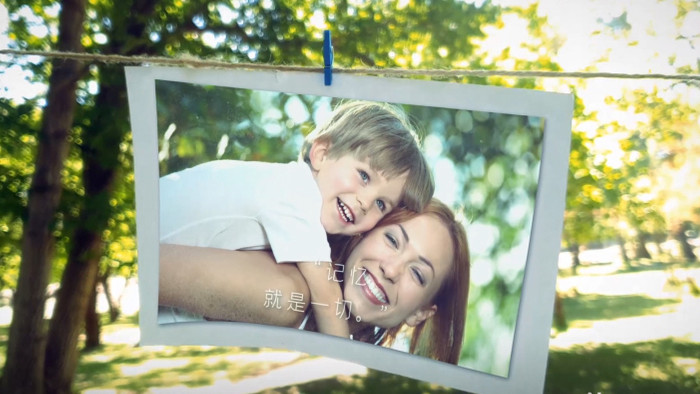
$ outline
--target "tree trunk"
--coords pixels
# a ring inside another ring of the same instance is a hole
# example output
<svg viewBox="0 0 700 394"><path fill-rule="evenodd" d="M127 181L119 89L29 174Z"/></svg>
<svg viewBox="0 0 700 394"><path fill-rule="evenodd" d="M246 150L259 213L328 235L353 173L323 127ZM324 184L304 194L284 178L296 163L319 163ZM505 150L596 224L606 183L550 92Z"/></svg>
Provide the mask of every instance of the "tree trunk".
<svg viewBox="0 0 700 394"><path fill-rule="evenodd" d="M99 238L95 241L95 234L80 227L72 237L72 245L68 260L61 281L61 290L58 295L53 317L50 324L46 349L45 372L45 381L47 393L70 393L74 371L77 364L77 351L78 337L81 330L91 288L94 287L94 280L96 276L97 264L101 251L101 245ZM81 223L86 219L81 216Z"/></svg>
<svg viewBox="0 0 700 394"><path fill-rule="evenodd" d="M626 250L625 241L622 236L618 235L617 238L618 243L620 250L621 256L624 264L629 267L630 265L630 259L628 255Z"/></svg>
<svg viewBox="0 0 700 394"><path fill-rule="evenodd" d="M555 292L554 315L554 324L558 331L562 331L566 330L568 326L565 315L564 310L563 298L559 291Z"/></svg>
<svg viewBox="0 0 700 394"><path fill-rule="evenodd" d="M77 61L58 59L53 61L46 106L43 113L42 126L39 136L36 165L29 192L27 214L27 219L24 223L22 245L22 259L14 303L13 318L10 328L1 391L8 393L35 393L43 391L44 357L45 336L43 319L45 294L54 251L53 226L56 220L54 216L60 198L62 186L61 173L68 148L67 136L72 126L76 101L76 84L82 73L82 67ZM82 51L81 38L85 13L85 0L62 0L57 50L77 52Z"/></svg>
<svg viewBox="0 0 700 394"><path fill-rule="evenodd" d="M635 250L637 250L635 254L637 259L651 259L651 256L646 246L646 242L649 236L644 232L638 231L637 235L636 246Z"/></svg>
<svg viewBox="0 0 700 394"><path fill-rule="evenodd" d="M121 312L119 303L120 299L114 300L109 284L109 278L111 274L111 269L107 267L104 274L100 275L99 280L102 286L106 299L108 303L109 311L110 322L113 323L119 318Z"/></svg>
<svg viewBox="0 0 700 394"><path fill-rule="evenodd" d="M85 349L94 349L100 345L100 322L99 315L97 311L97 286L99 279L99 274L97 274L97 279L91 289L86 308L85 319Z"/></svg>
<svg viewBox="0 0 700 394"><path fill-rule="evenodd" d="M128 115L124 72L122 66L105 65L100 68L100 87L91 118L91 122L83 135L83 181L85 189L84 206L80 215L79 225L72 239L68 261L62 277L61 287L70 291L61 292L57 301L55 313L50 325L46 349L45 372L46 387L49 392L70 393L78 359L77 344L90 293L94 289L99 260L103 253L102 234L112 213L112 207L109 202L114 182L119 166L120 146L129 128L127 123ZM149 42L144 36L146 21L155 8L156 0L134 0L129 10L125 9L130 2L114 8L113 28L111 33L109 52L129 55L145 52L143 45Z"/></svg>
<svg viewBox="0 0 700 394"><path fill-rule="evenodd" d="M45 373L47 388L50 392L70 392L78 357L77 345L90 294L95 288L99 261L103 253L102 234L112 213L109 199L118 164L119 146L126 132L124 123L114 121L114 119L126 119L125 109L126 107L123 77L123 71L120 67L108 66L103 69L100 78L108 80L114 79L123 83L110 86L102 85L95 104L96 114L106 109L111 113L93 117L93 126L82 135L85 146L83 150L85 201L70 248L69 257L62 277L61 288L71 290L59 292L53 319L50 325L46 353L46 368Z"/></svg>
<svg viewBox="0 0 700 394"><path fill-rule="evenodd" d="M698 261L698 259L694 252L692 245L688 241L688 239L685 233L689 226L689 222L682 222L673 232L673 236L676 241L680 244L683 258L688 262L694 262Z"/></svg>
<svg viewBox="0 0 700 394"><path fill-rule="evenodd" d="M657 240L653 242L656 247L657 252L658 251L658 258L660 259L666 256L666 253L662 245L662 242L661 242Z"/></svg>
<svg viewBox="0 0 700 394"><path fill-rule="evenodd" d="M581 264L579 255L580 253L580 245L579 247L578 243L575 243L570 246L569 250L572 255L572 272L575 276L578 268Z"/></svg>

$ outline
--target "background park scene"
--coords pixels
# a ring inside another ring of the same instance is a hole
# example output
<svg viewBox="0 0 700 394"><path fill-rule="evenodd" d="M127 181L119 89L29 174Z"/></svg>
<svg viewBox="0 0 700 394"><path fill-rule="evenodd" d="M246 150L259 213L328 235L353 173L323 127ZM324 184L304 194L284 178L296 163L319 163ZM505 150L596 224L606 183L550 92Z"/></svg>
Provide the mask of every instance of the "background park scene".
<svg viewBox="0 0 700 394"><path fill-rule="evenodd" d="M83 63L32 56L0 55L0 300L0 364L4 365L3 384L13 389L15 372L32 363L28 390L44 387L47 391L207 392L447 392L452 390L352 364L279 349L139 346L133 160L122 64ZM545 392L700 392L700 240L700 91L697 80L598 78L524 78L492 76L443 78L439 80L575 93L576 100L559 270ZM212 58L229 61L303 65L322 64L321 34L327 27L333 31L336 64L349 67L581 71L699 74L700 3L696 1L590 1L559 5L553 1L412 1L362 2L132 0L115 5L106 1L5 1L0 7L0 49L84 51L88 53ZM503 245L517 241L509 230L508 205L488 205L502 188L534 187L493 182L494 173L508 174L498 157L471 157L464 141L482 138L500 127L497 120L477 114L452 114L442 119L444 153L454 162L468 161L469 177L453 204L474 209L503 234ZM216 124L182 139L176 131L166 153L177 161L212 156L225 158L260 155L272 161L287 160L294 144L278 149L289 113L281 110L276 125L251 116L251 129L265 130L267 137L250 142L250 131ZM498 317L517 306L518 286L506 271L475 279L483 290L473 296L491 301L468 315L470 330L491 331L510 323ZM499 364L475 342L465 343L464 356L490 366ZM503 154L522 155L534 147L518 136L504 139ZM538 128L525 120L513 134L531 133ZM212 113L228 109L209 105L202 109ZM465 139L455 145L453 135Z"/></svg>

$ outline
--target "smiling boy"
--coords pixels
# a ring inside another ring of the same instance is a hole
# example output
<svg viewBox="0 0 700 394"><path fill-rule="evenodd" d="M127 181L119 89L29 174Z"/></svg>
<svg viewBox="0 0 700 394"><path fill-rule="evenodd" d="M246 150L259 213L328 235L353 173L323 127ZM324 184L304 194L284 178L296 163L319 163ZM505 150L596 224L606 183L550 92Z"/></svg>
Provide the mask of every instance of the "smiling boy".
<svg viewBox="0 0 700 394"><path fill-rule="evenodd" d="M368 231L385 215L399 205L418 212L430 201L434 188L432 178L412 130L402 113L390 106L364 102L350 102L339 107L333 112L330 121L313 131L306 139L301 151L299 161L285 164L222 160L209 162L164 177L160 179L161 207L160 217L161 243L220 248L234 250L271 249L277 262L296 262L310 289L312 304L320 332L345 337L349 335L347 323L336 316L336 303L342 299L340 285L327 278L331 257L326 234L354 235Z"/></svg>

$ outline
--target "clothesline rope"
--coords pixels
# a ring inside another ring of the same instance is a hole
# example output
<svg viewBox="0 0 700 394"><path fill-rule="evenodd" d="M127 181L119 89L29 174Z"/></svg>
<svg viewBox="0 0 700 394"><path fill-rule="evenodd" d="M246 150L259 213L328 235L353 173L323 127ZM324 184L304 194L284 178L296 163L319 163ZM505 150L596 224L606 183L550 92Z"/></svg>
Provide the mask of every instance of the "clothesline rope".
<svg viewBox="0 0 700 394"><path fill-rule="evenodd" d="M612 78L625 79L660 79L673 80L700 81L700 74L632 73L543 71L530 70L512 71L503 70L427 69L369 68L355 68L333 67L333 73L359 74L391 76L413 76L452 77L475 76L479 77L502 76L529 78L535 77L544 78ZM106 55L101 54L55 51L41 51L2 49L0 55L19 56L36 56L115 64L143 64L185 66L204 68L292 71L316 72L323 73L323 67L280 65L261 63L234 63L218 60L211 60L195 58L178 58L147 56Z"/></svg>

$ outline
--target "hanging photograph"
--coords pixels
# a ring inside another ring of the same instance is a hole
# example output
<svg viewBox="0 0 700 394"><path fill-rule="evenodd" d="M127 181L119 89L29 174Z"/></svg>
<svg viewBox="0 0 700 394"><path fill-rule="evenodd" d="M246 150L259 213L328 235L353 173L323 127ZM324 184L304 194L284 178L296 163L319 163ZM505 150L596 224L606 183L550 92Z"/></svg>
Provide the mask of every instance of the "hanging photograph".
<svg viewBox="0 0 700 394"><path fill-rule="evenodd" d="M542 391L551 323L568 160L572 107L571 95L498 87L336 74L332 86L323 86L323 76L315 73L202 70L149 67L126 68L134 142L141 307L140 324L142 345L203 345L284 348L353 361L373 368L470 391L495 392L510 390Z"/></svg>

